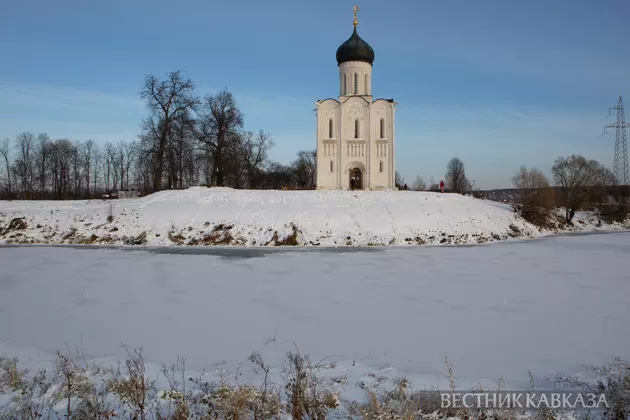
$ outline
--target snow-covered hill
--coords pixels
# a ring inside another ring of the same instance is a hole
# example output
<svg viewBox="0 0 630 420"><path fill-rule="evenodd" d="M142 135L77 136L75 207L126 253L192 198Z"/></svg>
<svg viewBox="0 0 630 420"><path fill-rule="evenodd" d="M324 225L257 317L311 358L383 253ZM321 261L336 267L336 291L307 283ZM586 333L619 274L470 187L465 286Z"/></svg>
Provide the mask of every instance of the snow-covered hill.
<svg viewBox="0 0 630 420"><path fill-rule="evenodd" d="M265 190L261 191L196 187L179 191L164 191L138 199L73 201L0 201L0 242L9 243L124 244L129 245L205 245L272 246L284 245L363 246L480 243L518 237L533 237L540 234L534 226L517 217L508 206L454 194L405 191L287 191Z"/></svg>

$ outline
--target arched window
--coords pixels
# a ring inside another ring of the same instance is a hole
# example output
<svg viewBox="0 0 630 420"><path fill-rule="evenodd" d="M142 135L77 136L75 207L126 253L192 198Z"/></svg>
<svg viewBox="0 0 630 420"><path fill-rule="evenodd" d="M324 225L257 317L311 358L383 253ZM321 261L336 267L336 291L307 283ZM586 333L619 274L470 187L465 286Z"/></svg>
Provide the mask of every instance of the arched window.
<svg viewBox="0 0 630 420"><path fill-rule="evenodd" d="M328 138L333 138L333 120L331 119L329 119L329 134Z"/></svg>
<svg viewBox="0 0 630 420"><path fill-rule="evenodd" d="M342 90L343 88L342 95L347 95L347 75L344 74L343 77L343 82L342 80L343 85Z"/></svg>
<svg viewBox="0 0 630 420"><path fill-rule="evenodd" d="M356 72L354 75L354 93L355 95L358 94L358 75Z"/></svg>
<svg viewBox="0 0 630 420"><path fill-rule="evenodd" d="M383 161L380 161L379 164L379 172L381 172L382 174L383 170Z"/></svg>
<svg viewBox="0 0 630 420"><path fill-rule="evenodd" d="M384 138L385 128L385 121L382 117L380 120L380 138L382 139Z"/></svg>
<svg viewBox="0 0 630 420"><path fill-rule="evenodd" d="M357 118L355 121L355 125L354 138L357 139L359 138L359 121Z"/></svg>
<svg viewBox="0 0 630 420"><path fill-rule="evenodd" d="M334 166L333 167L333 162L331 159L330 164L330 172L333 172Z"/></svg>

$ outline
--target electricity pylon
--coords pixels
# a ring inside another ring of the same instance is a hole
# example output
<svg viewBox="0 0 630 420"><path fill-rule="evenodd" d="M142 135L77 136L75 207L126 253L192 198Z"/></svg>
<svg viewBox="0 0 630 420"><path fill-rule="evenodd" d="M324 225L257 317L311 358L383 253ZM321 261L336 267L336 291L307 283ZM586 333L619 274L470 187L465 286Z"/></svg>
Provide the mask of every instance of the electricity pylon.
<svg viewBox="0 0 630 420"><path fill-rule="evenodd" d="M605 126L605 128L616 128L615 152L614 157L613 172L619 185L628 185L630 181L629 178L628 159L627 148L627 139L626 128L630 127L630 124L626 124L625 119L622 97L620 95L617 107L609 109L609 116L613 109L616 109L617 118L616 123Z"/></svg>

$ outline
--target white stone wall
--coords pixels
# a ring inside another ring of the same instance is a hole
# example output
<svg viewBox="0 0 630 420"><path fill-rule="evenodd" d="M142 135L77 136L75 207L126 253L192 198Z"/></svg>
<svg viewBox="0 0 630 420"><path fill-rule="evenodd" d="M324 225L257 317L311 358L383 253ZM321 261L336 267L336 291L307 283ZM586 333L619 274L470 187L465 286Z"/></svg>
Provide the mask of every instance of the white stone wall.
<svg viewBox="0 0 630 420"><path fill-rule="evenodd" d="M357 167L363 172L363 188L368 189L380 189L393 188L395 167L394 160L394 104L385 100L369 102L363 96L341 97L342 103L332 98L317 103L317 189L349 189L350 169ZM358 132L355 132L358 124Z"/></svg>
<svg viewBox="0 0 630 420"><path fill-rule="evenodd" d="M346 99L341 106L342 123L341 154L341 160L340 165L343 170L340 174L341 189L349 189L350 170L354 167L359 167L363 173L363 187L369 186L369 170L368 166L370 137L371 133L370 124L370 104L364 97L358 96L353 96Z"/></svg>
<svg viewBox="0 0 630 420"><path fill-rule="evenodd" d="M339 67L340 82L339 91L339 100L331 98L317 102L317 189L349 189L350 169L357 168L362 169L363 189L379 189L394 188L394 142L395 138L394 121L394 103L381 99L373 102L371 85L372 67L369 63L355 61L342 63Z"/></svg>
<svg viewBox="0 0 630 420"><path fill-rule="evenodd" d="M317 179L316 181L318 188L329 189L337 189L339 183L338 178L340 159L340 142L342 130L341 123L341 114L342 110L339 102L333 99L329 99L317 104ZM332 134L330 128L332 122Z"/></svg>
<svg viewBox="0 0 630 420"><path fill-rule="evenodd" d="M394 161L394 104L384 100L377 100L371 106L372 122L372 138L370 146L371 187L375 189L393 188L395 168Z"/></svg>

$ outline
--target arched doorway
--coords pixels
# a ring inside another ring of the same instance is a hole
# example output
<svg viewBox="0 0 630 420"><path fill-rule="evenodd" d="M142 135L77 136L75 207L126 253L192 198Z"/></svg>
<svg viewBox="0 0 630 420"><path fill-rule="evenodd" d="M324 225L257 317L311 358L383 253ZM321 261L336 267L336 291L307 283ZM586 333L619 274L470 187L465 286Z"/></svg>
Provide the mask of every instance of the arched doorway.
<svg viewBox="0 0 630 420"><path fill-rule="evenodd" d="M358 168L354 168L349 171L349 186L350 188L355 190L359 189L363 189L362 171ZM354 183L352 182L354 179Z"/></svg>

